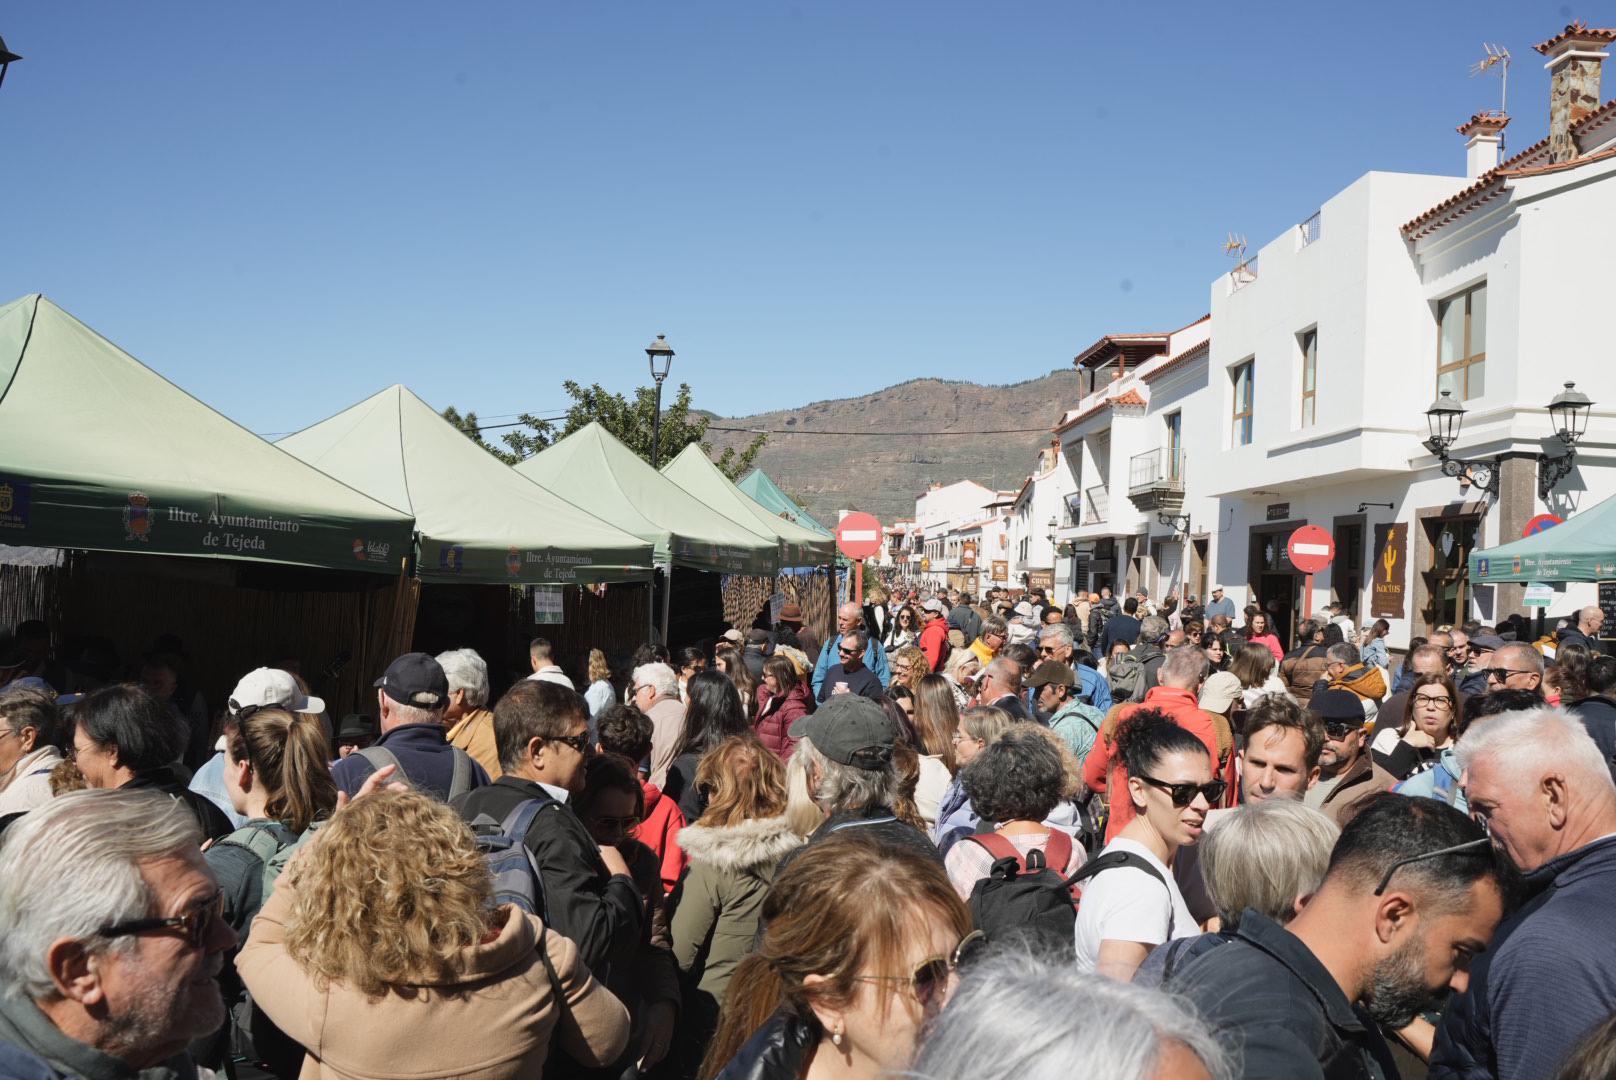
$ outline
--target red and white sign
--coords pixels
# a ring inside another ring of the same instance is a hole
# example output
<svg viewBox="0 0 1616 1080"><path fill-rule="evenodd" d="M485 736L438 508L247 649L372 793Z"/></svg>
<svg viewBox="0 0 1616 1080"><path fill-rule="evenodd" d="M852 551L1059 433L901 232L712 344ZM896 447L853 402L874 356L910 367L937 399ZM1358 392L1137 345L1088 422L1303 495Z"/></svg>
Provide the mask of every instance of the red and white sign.
<svg viewBox="0 0 1616 1080"><path fill-rule="evenodd" d="M1303 525L1291 534L1287 547L1291 565L1306 574L1313 574L1323 570L1330 564L1335 554L1335 546L1331 534L1321 527L1313 525Z"/></svg>
<svg viewBox="0 0 1616 1080"><path fill-rule="evenodd" d="M874 556L881 550L883 531L881 524L873 515L862 512L854 512L841 519L835 531L838 548L849 559L860 560Z"/></svg>

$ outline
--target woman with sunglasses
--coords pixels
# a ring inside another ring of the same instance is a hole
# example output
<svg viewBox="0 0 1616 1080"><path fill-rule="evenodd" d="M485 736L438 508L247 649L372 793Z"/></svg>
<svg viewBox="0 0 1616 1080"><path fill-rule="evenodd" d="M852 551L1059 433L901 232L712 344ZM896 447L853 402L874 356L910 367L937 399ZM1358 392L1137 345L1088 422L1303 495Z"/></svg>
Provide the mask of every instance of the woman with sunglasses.
<svg viewBox="0 0 1616 1080"><path fill-rule="evenodd" d="M905 604L896 611L892 620L888 623L882 645L890 655L895 655L898 651L908 647L918 646L919 636L919 619L916 610L912 604Z"/></svg>
<svg viewBox="0 0 1616 1080"><path fill-rule="evenodd" d="M1459 725L1458 694L1453 681L1445 674L1417 674L1407 694L1405 710L1397 725L1381 725L1371 745L1374 761L1400 781L1427 770L1434 766L1445 749L1450 749L1457 736Z"/></svg>
<svg viewBox="0 0 1616 1080"><path fill-rule="evenodd" d="M849 830L803 850L776 879L762 905L763 932L756 949L736 968L716 1035L698 1074L701 1080L794 1080L835 1076L847 1080L881 1080L904 1071L913 1058L921 1029L941 1011L954 987L956 970L981 938L972 932L970 915L936 860L913 851L882 845Z"/></svg>
<svg viewBox="0 0 1616 1080"><path fill-rule="evenodd" d="M688 1065L699 1063L713 1032L733 974L750 950L757 933L759 914L781 856L802 845L804 837L791 827L785 815L787 798L785 768L754 736L746 735L727 738L702 760L696 781L709 792L707 807L701 818L681 831L679 840L689 862L671 923L673 952L687 987L680 1026Z"/></svg>
<svg viewBox="0 0 1616 1080"><path fill-rule="evenodd" d="M1152 949L1168 940L1198 935L1199 928L1184 901L1171 870L1178 848L1196 843L1201 837L1207 812L1221 800L1227 784L1213 778L1211 759L1203 742L1157 709L1139 709L1119 726L1115 736L1116 751L1125 767L1126 791L1136 815L1099 854L1098 859L1124 852L1129 862L1096 872L1084 885L1076 922L1076 959L1079 972L1093 971L1127 982Z"/></svg>
<svg viewBox="0 0 1616 1080"><path fill-rule="evenodd" d="M382 790L363 795L335 813L293 860L255 922L236 963L242 978L265 1014L306 1049L302 1077L375 1077L386 1076L510 1078L540 1076L553 1041L581 1064L603 1067L617 1059L627 1044L629 1021L624 1006L593 978L574 943L511 904L495 906L493 877L470 829L448 805L416 790Z"/></svg>

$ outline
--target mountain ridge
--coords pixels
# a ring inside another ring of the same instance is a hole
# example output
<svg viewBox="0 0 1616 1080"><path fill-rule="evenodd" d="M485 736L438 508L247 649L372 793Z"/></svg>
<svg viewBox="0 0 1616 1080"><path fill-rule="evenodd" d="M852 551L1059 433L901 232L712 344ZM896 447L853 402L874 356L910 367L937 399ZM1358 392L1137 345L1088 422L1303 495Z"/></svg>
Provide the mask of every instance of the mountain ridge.
<svg viewBox="0 0 1616 1080"><path fill-rule="evenodd" d="M1037 452L1053 438L1052 428L1064 410L1080 397L1077 371L1057 369L1040 376L1000 385L919 376L860 396L824 399L791 408L712 420L717 427L770 430L771 435L754 462L820 520L830 525L844 508L872 512L885 523L912 517L915 499L932 484L969 479L999 490L1017 489L1035 467ZM749 431L710 431L708 442L715 454L730 446L741 450L753 436Z"/></svg>

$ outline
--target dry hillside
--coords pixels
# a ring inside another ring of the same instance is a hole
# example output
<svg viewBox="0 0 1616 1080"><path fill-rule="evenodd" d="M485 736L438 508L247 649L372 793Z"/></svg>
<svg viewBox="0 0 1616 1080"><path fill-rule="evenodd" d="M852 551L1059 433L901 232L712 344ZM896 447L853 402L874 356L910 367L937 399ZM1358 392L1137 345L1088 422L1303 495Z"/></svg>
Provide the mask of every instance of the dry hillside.
<svg viewBox="0 0 1616 1080"><path fill-rule="evenodd" d="M841 508L874 512L884 523L912 516L916 496L932 483L971 479L997 489L1016 489L1033 469L1037 450L1047 444L1054 421L1079 397L1076 371L1059 369L1039 378L1002 387L929 379L912 380L861 397L819 401L802 407L712 421L718 425L789 432L771 435L756 462L823 523L832 524ZM742 448L751 435L714 431L709 441L715 452L730 446ZM926 436L910 432L980 432L1006 429L1037 429L1015 434ZM806 434L813 432L848 432L852 435Z"/></svg>

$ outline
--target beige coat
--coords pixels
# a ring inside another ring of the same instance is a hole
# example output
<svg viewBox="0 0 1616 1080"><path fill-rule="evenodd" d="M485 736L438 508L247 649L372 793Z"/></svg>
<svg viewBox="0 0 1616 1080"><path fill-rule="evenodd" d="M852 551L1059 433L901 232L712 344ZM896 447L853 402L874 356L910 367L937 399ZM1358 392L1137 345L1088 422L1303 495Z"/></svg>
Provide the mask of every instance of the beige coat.
<svg viewBox="0 0 1616 1080"><path fill-rule="evenodd" d="M565 1013L558 1011L547 972L536 950L540 920L511 908L494 940L462 949L455 962L458 973L449 984L406 987L373 1001L337 982L324 987L285 951L285 923L295 892L283 876L252 926L250 936L237 957L237 970L256 1002L277 1026L307 1050L299 1080L359 1080L449 1078L484 1080L540 1076L553 1036L581 1064L603 1065L617 1059L626 1046L630 1026L626 1009L581 965L575 943L553 932L545 933L546 948L567 1001Z"/></svg>
<svg viewBox="0 0 1616 1080"><path fill-rule="evenodd" d="M483 767L491 780L497 780L503 775L495 738L493 712L487 709L480 708L468 712L451 725L446 736L448 743L464 751Z"/></svg>

